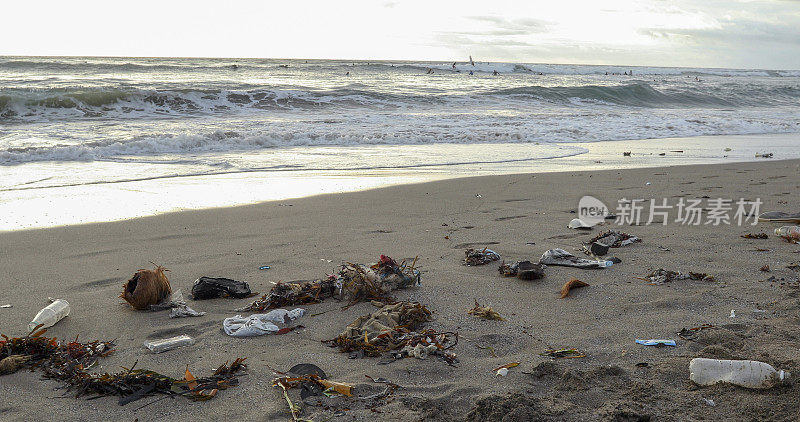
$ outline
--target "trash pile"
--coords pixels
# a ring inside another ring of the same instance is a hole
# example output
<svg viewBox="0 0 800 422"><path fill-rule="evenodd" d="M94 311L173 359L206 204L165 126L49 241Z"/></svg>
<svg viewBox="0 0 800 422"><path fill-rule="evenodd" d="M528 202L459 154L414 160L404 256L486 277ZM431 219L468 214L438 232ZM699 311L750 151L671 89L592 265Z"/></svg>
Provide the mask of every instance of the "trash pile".
<svg viewBox="0 0 800 422"><path fill-rule="evenodd" d="M212 376L197 379L186 369L184 379L178 380L149 370L130 368L115 374L93 374L86 371L100 359L113 352L114 342L100 342L80 343L76 341L65 343L60 342L55 338L44 337L45 329L40 329L24 337L12 338L2 335L0 342L0 375L4 375L25 367L40 369L44 374L44 378L59 380L66 384L66 390L74 392L76 397L90 395L94 397L111 396L119 396L119 404L123 405L156 394L184 396L192 400L207 400L213 398L219 391L238 384L237 373L246 367L242 359L236 359L233 363L221 365Z"/></svg>
<svg viewBox="0 0 800 422"><path fill-rule="evenodd" d="M478 266L487 264L491 262L496 261L500 259L500 255L490 249L486 248L479 250L470 248L465 251L465 257L462 265L471 266Z"/></svg>
<svg viewBox="0 0 800 422"><path fill-rule="evenodd" d="M456 355L447 351L456 345L458 337L456 332L437 332L433 330L420 330L423 325L431 319L431 312L424 306L417 302L404 301L386 305L370 314L359 317L334 339L323 341L333 347L338 347L340 351L350 353L350 358L356 358L364 355L374 357L389 352L396 360L408 356L424 359L429 355L439 356L449 364L454 365L457 361Z"/></svg>
<svg viewBox="0 0 800 422"><path fill-rule="evenodd" d="M680 280L690 279L692 280L715 281L714 277L705 273L690 272L686 274L679 272L661 269L657 269L647 276L641 279L655 285L661 285L665 283Z"/></svg>
<svg viewBox="0 0 800 422"><path fill-rule="evenodd" d="M516 276L518 279L525 280L534 280L544 278L545 275L544 270L545 266L539 263L532 263L529 261L519 261L511 264L502 263L498 269L501 274L506 277L512 277Z"/></svg>
<svg viewBox="0 0 800 422"><path fill-rule="evenodd" d="M414 268L415 261L409 265L404 261L399 264L391 258L381 255L378 263L370 266L348 263L342 266L338 275L329 275L326 279L288 283L278 283L266 294L246 307L241 308L236 311L256 311L260 312L281 307L314 304L331 297L348 300L351 305L360 301L369 300L391 301L390 292L394 290L420 285L421 277L419 270Z"/></svg>
<svg viewBox="0 0 800 422"><path fill-rule="evenodd" d="M608 252L609 248L617 248L627 246L637 242L641 242L641 238L614 230L608 230L608 231L601 233L594 237L584 244L584 251L591 256L605 256Z"/></svg>

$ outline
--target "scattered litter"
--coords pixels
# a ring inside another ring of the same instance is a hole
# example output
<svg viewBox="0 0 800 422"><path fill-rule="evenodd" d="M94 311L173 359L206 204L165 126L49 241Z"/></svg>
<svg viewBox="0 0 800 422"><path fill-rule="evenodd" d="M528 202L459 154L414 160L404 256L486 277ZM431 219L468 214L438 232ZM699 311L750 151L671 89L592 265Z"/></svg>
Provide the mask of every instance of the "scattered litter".
<svg viewBox="0 0 800 422"><path fill-rule="evenodd" d="M496 375L499 376L507 376L508 372L508 368L502 367L496 371Z"/></svg>
<svg viewBox="0 0 800 422"><path fill-rule="evenodd" d="M7 304L3 305L0 305L0 308L11 308L14 306L11 304Z"/></svg>
<svg viewBox="0 0 800 422"><path fill-rule="evenodd" d="M581 358L586 357L586 355L574 348L568 349L547 350L539 354L541 356L546 356L555 359L566 358L564 359Z"/></svg>
<svg viewBox="0 0 800 422"><path fill-rule="evenodd" d="M636 339L635 342L642 345L649 346L676 346L676 342L674 340L660 339L650 339L648 340Z"/></svg>
<svg viewBox="0 0 800 422"><path fill-rule="evenodd" d="M484 265L490 262L499 260L500 258L499 254L487 248L480 250L470 248L465 251L465 256L463 264L469 266L475 266Z"/></svg>
<svg viewBox="0 0 800 422"><path fill-rule="evenodd" d="M325 279L310 281L302 281L290 283L278 283L266 294L246 307L241 308L236 311L262 311L283 307L319 303L328 298L335 297L341 299L346 299L352 304L366 300L375 300L390 301L389 292L421 284L420 270L414 269L417 259L409 265L404 261L399 264L385 255L380 255L380 262L368 267L364 265L348 263L342 266L338 275L330 275Z"/></svg>
<svg viewBox="0 0 800 422"><path fill-rule="evenodd" d="M517 276L516 277L522 280L534 280L543 278L545 276L544 269L544 265L536 263L532 263L529 261L519 261L509 265L503 262L497 270L504 276L509 277Z"/></svg>
<svg viewBox="0 0 800 422"><path fill-rule="evenodd" d="M739 236L747 239L768 239L768 235L767 234L762 232L763 233L756 234L748 233L744 235Z"/></svg>
<svg viewBox="0 0 800 422"><path fill-rule="evenodd" d="M696 336L698 332L704 329L713 328L714 326L710 324L704 324L700 326L687 329L683 328L676 334L682 339L687 340L691 340Z"/></svg>
<svg viewBox="0 0 800 422"><path fill-rule="evenodd" d="M259 270L267 270L271 268L271 267L266 265L264 266L259 267ZM332 261L327 261L330 262Z"/></svg>
<svg viewBox="0 0 800 422"><path fill-rule="evenodd" d="M761 267L760 266L760 271L765 272L770 272L770 268L768 264L766 264Z"/></svg>
<svg viewBox="0 0 800 422"><path fill-rule="evenodd" d="M678 280L683 280L687 279L707 281L715 281L714 277L704 273L700 273L690 272L686 274L680 272L658 269L649 274L646 278L638 278L643 280L648 281L655 285L661 285L668 282L672 282Z"/></svg>
<svg viewBox="0 0 800 422"><path fill-rule="evenodd" d="M192 287L192 295L195 300L202 300L223 297L230 297L238 299L244 298L253 295L247 282L233 280L226 278L200 277L194 283Z"/></svg>
<svg viewBox="0 0 800 422"><path fill-rule="evenodd" d="M733 309L732 308L729 316L729 318L734 318L736 317L735 310Z"/></svg>
<svg viewBox="0 0 800 422"><path fill-rule="evenodd" d="M123 286L123 293L119 296L129 303L134 309L141 310L148 310L150 306L158 304L164 300L171 292L170 284L164 272L168 270L158 265L155 270L151 270L139 269Z"/></svg>
<svg viewBox="0 0 800 422"><path fill-rule="evenodd" d="M650 366L648 362L640 362L634 365L637 367L644 368L650 368Z"/></svg>
<svg viewBox="0 0 800 422"><path fill-rule="evenodd" d="M475 299L475 305L472 309L468 311L468 314L488 320L493 320L504 321L505 319L501 316L489 306L481 306Z"/></svg>
<svg viewBox="0 0 800 422"><path fill-rule="evenodd" d="M144 347L145 347L154 353L160 353L182 347L191 345L195 342L189 335L181 335L170 338L158 340L152 340L144 342Z"/></svg>
<svg viewBox="0 0 800 422"><path fill-rule="evenodd" d="M70 312L70 305L66 300L62 299L52 300L51 298L51 303L46 307L39 311L32 321L28 325L28 331L31 332L38 328L45 328L52 327L62 319L68 316Z"/></svg>
<svg viewBox="0 0 800 422"><path fill-rule="evenodd" d="M800 212L793 213L789 213L777 211L771 211L759 214L758 221L773 222L787 222L791 223L793 222L800 223Z"/></svg>
<svg viewBox="0 0 800 422"><path fill-rule="evenodd" d="M268 334L284 334L302 326L290 326L289 323L303 316L305 310L301 308L297 308L290 311L283 309L276 309L264 314L254 314L247 317L243 317L239 315L227 318L223 322L223 329L228 336L241 337L258 336ZM279 323L282 327L275 325Z"/></svg>
<svg viewBox="0 0 800 422"><path fill-rule="evenodd" d="M503 365L494 369L493 372L500 376L506 376L508 373L508 369L519 366L521 362L512 362L505 365Z"/></svg>
<svg viewBox="0 0 800 422"><path fill-rule="evenodd" d="M646 186L650 186L651 184L651 182L646 182L645 184Z"/></svg>
<svg viewBox="0 0 800 422"><path fill-rule="evenodd" d="M11 362L16 366L20 365L43 371L44 378L55 379L66 383L66 389L75 393L76 397L90 395L94 398L108 396L119 396L119 404L124 405L142 398L159 394L170 396L180 395L196 401L212 399L221 390L238 385L237 373L247 367L243 358L236 359L230 365L222 364L211 377L196 378L186 369L184 379L179 380L145 369L135 369L136 364L119 373L112 374L106 373L96 374L85 371L99 360L113 352L114 342L98 342L80 343L76 341L63 343L54 338L43 337L47 329L38 329L35 333L19 338L9 338L3 335L0 341L0 362L6 362L6 358L18 355Z"/></svg>
<svg viewBox="0 0 800 422"><path fill-rule="evenodd" d="M169 318L191 317L197 317L205 315L207 312L199 312L194 310L187 305L183 297L181 289L169 295L161 302L154 305L150 305L150 311L160 311L170 309Z"/></svg>
<svg viewBox="0 0 800 422"><path fill-rule="evenodd" d="M300 421L299 417L301 408L293 403L288 394L288 390L299 386L303 389L301 393L301 399L313 395L308 391L320 391L327 396L335 394L339 394L347 396L352 396L353 385L331 381L324 378L324 372L322 377L317 373L311 373L294 376L290 373L289 375L277 378L272 381L273 386L282 388L284 397L288 405L293 421Z"/></svg>
<svg viewBox="0 0 800 422"><path fill-rule="evenodd" d="M773 158L773 153L756 153L755 156L757 158Z"/></svg>
<svg viewBox="0 0 800 422"><path fill-rule="evenodd" d="M571 229L591 230L593 228L594 224L589 224L578 218L574 218L569 222L567 227Z"/></svg>
<svg viewBox="0 0 800 422"><path fill-rule="evenodd" d="M577 257L562 249L550 249L544 253L540 259L540 264L551 265L567 266L587 269L592 268L602 268L609 267L613 264L611 261L595 260L590 260Z"/></svg>
<svg viewBox="0 0 800 422"><path fill-rule="evenodd" d="M800 226L782 226L782 227L775 229L774 233L784 239L790 242L796 243L800 243Z"/></svg>
<svg viewBox="0 0 800 422"><path fill-rule="evenodd" d="M577 279L573 278L565 283L561 289L561 299L568 297L571 289L589 286L589 284Z"/></svg>
<svg viewBox="0 0 800 422"><path fill-rule="evenodd" d="M702 401L709 406L714 407L716 406L715 402L713 400L704 398L705 397L701 397Z"/></svg>
<svg viewBox="0 0 800 422"><path fill-rule="evenodd" d="M418 302L398 302L393 304L386 305L370 314L361 316L352 323L336 338L323 342L338 348L342 352L351 353L351 357L366 356L374 357L389 352L397 359L408 356L424 359L429 355L439 356L451 366L457 362L456 354L448 351L458 343L458 334L450 332L437 332L433 330L418 330L431 318L431 312Z"/></svg>

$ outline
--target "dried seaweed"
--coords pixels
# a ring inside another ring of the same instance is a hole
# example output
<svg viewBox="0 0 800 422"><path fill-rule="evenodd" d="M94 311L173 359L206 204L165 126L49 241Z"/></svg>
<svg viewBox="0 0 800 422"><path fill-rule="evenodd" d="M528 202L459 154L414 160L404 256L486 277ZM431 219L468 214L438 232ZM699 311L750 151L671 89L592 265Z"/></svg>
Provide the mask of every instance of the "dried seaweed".
<svg viewBox="0 0 800 422"><path fill-rule="evenodd" d="M672 281L689 279L707 281L715 281L714 277L705 273L689 272L686 274L680 272L658 269L649 274L646 278L639 278L655 285L660 285Z"/></svg>
<svg viewBox="0 0 800 422"><path fill-rule="evenodd" d="M249 305L236 311L253 311L260 312L281 307L314 304L329 298L347 299L351 305L358 302L368 300L378 300L385 303L394 301L388 294L394 290L420 284L420 272L415 267L416 259L409 265L404 261L399 264L394 260L382 254L378 263L371 266L348 263L342 266L338 275L330 275L325 279L276 284L271 291Z"/></svg>
<svg viewBox="0 0 800 422"><path fill-rule="evenodd" d="M565 358L569 359L574 358L580 358L587 357L583 353L573 348L568 349L547 350L539 355L544 356L550 357L554 359Z"/></svg>
<svg viewBox="0 0 800 422"><path fill-rule="evenodd" d="M577 279L573 278L565 283L562 287L560 293L562 299L568 297L571 289L589 286L589 284Z"/></svg>
<svg viewBox="0 0 800 422"><path fill-rule="evenodd" d="M468 314L485 319L489 320L493 320L504 321L505 319L498 313L488 306L481 306L475 299L475 304L473 308L468 311Z"/></svg>
<svg viewBox="0 0 800 422"><path fill-rule="evenodd" d="M748 233L744 235L739 236L747 239L768 239L768 235L765 233L751 234L753 233Z"/></svg>
<svg viewBox="0 0 800 422"><path fill-rule="evenodd" d="M351 353L352 358L363 354L374 358L390 351L396 359L411 356L423 359L430 355L440 355L448 364L453 365L458 361L454 353L446 352L458 343L458 334L451 332L439 332L432 330L418 330L430 320L431 312L421 304L414 302L399 302L394 304L387 305L369 315L363 315L350 324L340 335L333 339L324 342L332 347L336 347L342 352Z"/></svg>
<svg viewBox="0 0 800 422"><path fill-rule="evenodd" d="M56 338L43 337L46 330L37 327L30 335L13 339L1 334L0 347L0 361L12 356L22 356L28 359L20 364L26 367L41 369L45 378L58 380L64 382L66 391L74 392L76 397L90 395L94 397L119 396L119 404L123 405L142 398L158 394L171 395L179 395L195 400L207 400L213 398L218 391L237 384L236 373L246 367L243 358L237 359L231 364L224 364L218 368L212 376L196 379L186 370L184 379L179 380L148 370L130 368L115 374L104 373L100 374L88 373L87 369L95 364L98 359L109 355L113 350L114 342L98 342L81 343L76 340L68 343L59 342Z"/></svg>

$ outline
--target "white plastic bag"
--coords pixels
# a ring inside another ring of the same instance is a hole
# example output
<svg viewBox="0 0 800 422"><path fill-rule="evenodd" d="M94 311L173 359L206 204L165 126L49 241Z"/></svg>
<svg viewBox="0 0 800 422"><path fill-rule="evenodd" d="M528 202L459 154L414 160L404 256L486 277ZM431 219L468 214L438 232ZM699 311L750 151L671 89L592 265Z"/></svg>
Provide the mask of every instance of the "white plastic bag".
<svg viewBox="0 0 800 422"><path fill-rule="evenodd" d="M243 317L239 315L227 318L223 322L223 328L226 334L231 336L240 337L258 336L268 334L274 334L284 327L288 326L290 322L304 315L305 310L301 308L297 308L290 311L283 309L276 309L264 314L254 314L247 317Z"/></svg>

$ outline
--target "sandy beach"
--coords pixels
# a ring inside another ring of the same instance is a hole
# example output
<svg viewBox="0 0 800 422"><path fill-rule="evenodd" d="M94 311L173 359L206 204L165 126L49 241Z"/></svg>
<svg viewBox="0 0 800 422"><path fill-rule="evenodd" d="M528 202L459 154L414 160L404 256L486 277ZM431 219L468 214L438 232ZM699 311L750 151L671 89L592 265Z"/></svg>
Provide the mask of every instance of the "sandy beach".
<svg viewBox="0 0 800 422"><path fill-rule="evenodd" d="M23 371L0 377L0 421L44 420L291 420L282 392L271 385L275 369L283 371L298 363L313 363L324 369L330 379L355 384L356 397L382 391L364 376L383 377L403 387L370 406L357 399L327 398L330 407L303 406L303 417L315 420L565 420L570 421L799 420L797 383L760 391L724 385L700 388L689 382L688 362L695 357L754 359L800 375L798 358L800 273L786 267L800 261L800 245L789 244L771 233L780 224L693 226L673 222L619 227L612 223L589 232L566 229L581 196L591 194L614 208L620 199L667 199L672 205L680 198L762 199L761 211L797 211L800 200L800 160L764 160L759 162L462 178L226 208L179 212L115 222L0 233L0 305L14 305L0 310L0 334L24 336L28 322L50 297L68 299L73 310L47 333L60 339L115 340L116 350L91 370L115 372L132 365L180 378L187 366L197 375L208 374L224 362L246 356L248 369L238 385L205 402L155 397L119 407L116 398L75 399L37 371ZM118 298L124 282L138 269L152 267L151 261L167 268L172 287L188 294L195 279L206 275L248 281L255 292L268 293L272 282L315 279L337 271L342 262L373 263L382 253L398 260L419 258L423 286L395 292L396 299L420 301L434 313L431 329L459 332L457 368L434 357L423 360L408 358L382 365L383 358L351 359L320 341L335 337L353 320L376 309L365 301L342 311L343 303L332 300L307 306L302 328L284 335L239 339L223 334L222 320L253 299L187 300L191 308L208 313L200 318L169 319L165 312L137 312ZM466 247L490 247L507 261L536 260L549 248L562 248L577 255L582 242L611 227L642 238L642 242L610 252L623 261L601 271L549 266L543 280L525 281L498 275L498 262L474 268L461 265ZM654 286L640 278L657 269L711 273L716 281L683 280ZM142 346L143 341L181 334L191 335L197 344L154 355ZM476 301L492 306L506 321L488 321L466 314ZM546 349L577 348L584 358L555 360L539 355ZM560 300L560 286L573 277L590 284ZM636 344L634 339L675 339L677 347L649 347ZM677 331L711 323L691 340L678 338ZM495 376L494 367L520 361L505 377ZM769 239L743 239L741 234L767 232Z"/></svg>

